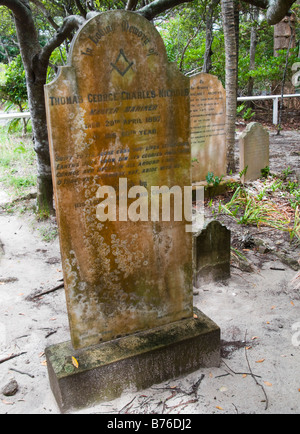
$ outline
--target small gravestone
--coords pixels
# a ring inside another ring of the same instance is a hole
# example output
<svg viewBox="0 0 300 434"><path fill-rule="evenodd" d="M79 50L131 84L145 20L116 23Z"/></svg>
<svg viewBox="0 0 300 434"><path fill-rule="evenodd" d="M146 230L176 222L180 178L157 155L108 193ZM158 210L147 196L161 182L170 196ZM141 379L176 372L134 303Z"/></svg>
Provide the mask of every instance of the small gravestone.
<svg viewBox="0 0 300 434"><path fill-rule="evenodd" d="M215 281L225 280L230 277L231 243L231 231L217 221L212 221L207 224L207 226L198 233L194 234L193 245L194 282L194 287L199 288L201 284Z"/></svg>
<svg viewBox="0 0 300 434"><path fill-rule="evenodd" d="M0 260L1 260L5 253L4 249L4 245L1 240L0 238Z"/></svg>
<svg viewBox="0 0 300 434"><path fill-rule="evenodd" d="M130 387L140 389L195 369L202 365L219 364L219 328L198 311L194 314L192 294L192 235L186 232L186 220L175 218L176 212L182 210L172 200L170 219L161 219L161 209L156 192L162 186L170 190L175 185L181 190L190 185L191 157L189 131L189 80L178 71L175 65L168 63L163 41L153 25L135 12L115 11L97 15L85 24L77 34L73 43L68 66L62 68L57 79L45 88L53 178L71 336L71 342L56 345L46 350L51 387L62 411L114 398ZM158 203L158 213L152 212L153 201Z"/></svg>
<svg viewBox="0 0 300 434"><path fill-rule="evenodd" d="M192 173L193 182L198 182L205 181L207 173L211 172L216 176L222 177L226 174L226 146L225 135L226 113L226 94L222 84L215 76L209 74L201 73L190 78L191 94L191 100L190 104L191 116L191 139L193 168Z"/></svg>
<svg viewBox="0 0 300 434"><path fill-rule="evenodd" d="M246 171L241 180L245 182L256 180L262 176L261 170L262 170L269 166L269 152L270 140L268 131L263 128L261 124L253 122L249 124L241 136L239 141L240 155L240 171Z"/></svg>

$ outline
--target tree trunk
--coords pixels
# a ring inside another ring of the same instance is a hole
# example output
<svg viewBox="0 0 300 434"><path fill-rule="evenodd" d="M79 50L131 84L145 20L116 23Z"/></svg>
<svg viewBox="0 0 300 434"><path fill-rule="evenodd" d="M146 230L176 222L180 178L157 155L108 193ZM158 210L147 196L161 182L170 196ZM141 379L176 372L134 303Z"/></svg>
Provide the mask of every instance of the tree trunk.
<svg viewBox="0 0 300 434"><path fill-rule="evenodd" d="M235 30L234 0L222 0L222 13L224 33L225 43L226 71L226 135L227 157L227 173L235 172L235 126L237 106L237 82L236 78L237 74L237 52Z"/></svg>
<svg viewBox="0 0 300 434"><path fill-rule="evenodd" d="M220 0L211 0L208 10L207 14L206 23L206 45L204 58L204 62L202 72L207 73L209 73L212 67L212 64L211 57L213 53L212 50L212 45L214 37L213 36L213 19L214 11L217 6L220 2Z"/></svg>
<svg viewBox="0 0 300 434"><path fill-rule="evenodd" d="M21 0L23 1L8 2L14 14L16 28L22 59L26 74L26 78L29 106L32 122L34 148L37 154L37 206L41 214L50 215L53 211L53 190L50 161L50 157L47 132L46 114L44 96L44 86L46 83L47 65L42 65L39 59L40 54L42 50L38 40L38 36L28 0Z"/></svg>
<svg viewBox="0 0 300 434"><path fill-rule="evenodd" d="M34 82L30 81L27 82L29 103L32 123L34 147L37 157L37 205L41 214L48 215L54 213L53 202L53 191L51 167L49 150L46 115L44 96L44 86L46 83L46 75L39 71L39 75L35 76Z"/></svg>
<svg viewBox="0 0 300 434"><path fill-rule="evenodd" d="M253 18L254 22L251 28L250 45L250 60L249 71L251 71L255 70L255 58L257 42L257 23L259 16L259 9L255 6L251 8L251 14L253 14ZM248 86L247 95L249 96L253 96L254 78L250 75L248 82Z"/></svg>

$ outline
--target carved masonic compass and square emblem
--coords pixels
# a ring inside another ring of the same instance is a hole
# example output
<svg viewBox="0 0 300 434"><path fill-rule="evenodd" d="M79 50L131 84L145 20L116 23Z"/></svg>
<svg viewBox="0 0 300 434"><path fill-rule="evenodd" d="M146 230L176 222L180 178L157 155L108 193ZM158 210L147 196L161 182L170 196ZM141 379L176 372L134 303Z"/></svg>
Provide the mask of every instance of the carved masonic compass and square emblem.
<svg viewBox="0 0 300 434"><path fill-rule="evenodd" d="M125 54L123 49L120 49L120 52L115 62L116 63L111 63L111 65L123 78L125 75L130 69L134 64L134 62L130 62L127 58Z"/></svg>

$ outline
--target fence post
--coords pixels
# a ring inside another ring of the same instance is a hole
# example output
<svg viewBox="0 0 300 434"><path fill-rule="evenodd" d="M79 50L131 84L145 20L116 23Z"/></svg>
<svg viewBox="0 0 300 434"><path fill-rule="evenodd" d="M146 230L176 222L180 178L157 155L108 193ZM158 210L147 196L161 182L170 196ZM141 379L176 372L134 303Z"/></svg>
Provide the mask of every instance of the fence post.
<svg viewBox="0 0 300 434"><path fill-rule="evenodd" d="M273 100L273 123L274 125L278 125L278 118L279 110L278 112L279 104L279 97L275 97Z"/></svg>

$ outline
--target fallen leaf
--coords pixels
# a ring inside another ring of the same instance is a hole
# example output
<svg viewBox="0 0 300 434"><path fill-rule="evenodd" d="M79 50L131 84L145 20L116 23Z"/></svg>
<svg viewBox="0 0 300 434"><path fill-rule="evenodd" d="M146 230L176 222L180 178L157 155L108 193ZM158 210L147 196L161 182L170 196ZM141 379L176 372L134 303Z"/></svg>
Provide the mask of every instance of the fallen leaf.
<svg viewBox="0 0 300 434"><path fill-rule="evenodd" d="M72 363L74 367L78 369L79 368L79 364L76 358L74 357L72 357Z"/></svg>
<svg viewBox="0 0 300 434"><path fill-rule="evenodd" d="M267 320L266 324L270 324L269 320L268 322Z"/></svg>
<svg viewBox="0 0 300 434"><path fill-rule="evenodd" d="M253 347L249 346L244 348L247 350L249 350Z"/></svg>
<svg viewBox="0 0 300 434"><path fill-rule="evenodd" d="M271 310L273 310L277 307L275 306L273 306L272 305Z"/></svg>
<svg viewBox="0 0 300 434"><path fill-rule="evenodd" d="M198 317L195 313L194 315L194 318L197 319L198 319Z"/></svg>
<svg viewBox="0 0 300 434"><path fill-rule="evenodd" d="M266 360L265 359L261 359L255 362L256 363L262 363Z"/></svg>
<svg viewBox="0 0 300 434"><path fill-rule="evenodd" d="M294 301L291 301L291 305L294 306L296 305L292 302Z"/></svg>
<svg viewBox="0 0 300 434"><path fill-rule="evenodd" d="M256 336L255 336L250 339L253 340L260 339Z"/></svg>
<svg viewBox="0 0 300 434"><path fill-rule="evenodd" d="M246 378L247 376L247 374L243 374L242 378Z"/></svg>
<svg viewBox="0 0 300 434"><path fill-rule="evenodd" d="M222 407L218 406L215 407L219 410L224 410Z"/></svg>
<svg viewBox="0 0 300 434"><path fill-rule="evenodd" d="M47 366L47 361L45 360L40 363L42 366Z"/></svg>
<svg viewBox="0 0 300 434"><path fill-rule="evenodd" d="M272 387L272 383L268 382L269 381L264 381L264 384L269 387Z"/></svg>
<svg viewBox="0 0 300 434"><path fill-rule="evenodd" d="M14 402L10 402L3 400L2 399L2 403L6 405L14 405Z"/></svg>

